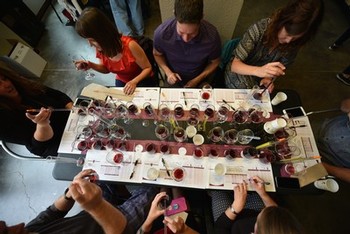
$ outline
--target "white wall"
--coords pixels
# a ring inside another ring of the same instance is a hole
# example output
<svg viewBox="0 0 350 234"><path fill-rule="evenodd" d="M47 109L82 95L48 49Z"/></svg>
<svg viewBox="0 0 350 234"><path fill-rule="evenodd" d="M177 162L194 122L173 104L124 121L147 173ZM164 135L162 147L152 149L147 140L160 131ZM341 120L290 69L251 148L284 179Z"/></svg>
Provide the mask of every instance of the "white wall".
<svg viewBox="0 0 350 234"><path fill-rule="evenodd" d="M204 0L204 18L215 26L216 26L220 35L223 45L227 41L231 39L243 4L244 0ZM173 17L174 0L159 0L162 22L169 18Z"/></svg>

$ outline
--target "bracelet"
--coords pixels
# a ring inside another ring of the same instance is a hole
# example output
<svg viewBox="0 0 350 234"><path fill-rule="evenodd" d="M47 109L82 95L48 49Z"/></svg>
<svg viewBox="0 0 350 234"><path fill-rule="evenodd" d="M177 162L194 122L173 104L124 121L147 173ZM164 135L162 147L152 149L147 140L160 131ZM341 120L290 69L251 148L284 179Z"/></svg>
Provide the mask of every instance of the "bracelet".
<svg viewBox="0 0 350 234"><path fill-rule="evenodd" d="M64 199L69 201L73 201L75 200L71 197L67 197L67 195L66 195L69 190L69 188L66 188L65 192L64 193Z"/></svg>
<svg viewBox="0 0 350 234"><path fill-rule="evenodd" d="M229 207L230 211L237 216L238 214L239 216L239 213L235 211L232 205L232 203Z"/></svg>

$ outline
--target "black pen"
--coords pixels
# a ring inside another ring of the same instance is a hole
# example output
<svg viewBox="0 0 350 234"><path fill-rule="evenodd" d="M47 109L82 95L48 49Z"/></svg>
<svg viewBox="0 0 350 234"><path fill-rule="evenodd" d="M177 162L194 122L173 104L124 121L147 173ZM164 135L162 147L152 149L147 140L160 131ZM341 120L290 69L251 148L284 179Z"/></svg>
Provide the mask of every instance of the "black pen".
<svg viewBox="0 0 350 234"><path fill-rule="evenodd" d="M132 179L135 172L135 169L139 161L139 159L137 159L134 163L133 171L132 172L130 176L130 179Z"/></svg>
<svg viewBox="0 0 350 234"><path fill-rule="evenodd" d="M183 97L185 105L187 106L187 102L185 94L185 92L182 92Z"/></svg>
<svg viewBox="0 0 350 234"><path fill-rule="evenodd" d="M226 100L222 99L222 101L226 104L234 111L235 111L235 108L230 105Z"/></svg>
<svg viewBox="0 0 350 234"><path fill-rule="evenodd" d="M168 167L165 160L163 159L165 158L162 158L162 162L166 170L168 176L171 177Z"/></svg>

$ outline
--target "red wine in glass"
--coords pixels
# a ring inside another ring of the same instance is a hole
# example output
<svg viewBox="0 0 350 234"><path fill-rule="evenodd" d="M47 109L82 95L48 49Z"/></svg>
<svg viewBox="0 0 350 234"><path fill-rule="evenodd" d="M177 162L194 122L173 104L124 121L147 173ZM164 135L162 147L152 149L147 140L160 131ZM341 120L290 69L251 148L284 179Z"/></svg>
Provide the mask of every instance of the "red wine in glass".
<svg viewBox="0 0 350 234"><path fill-rule="evenodd" d="M184 177L184 170L181 168L175 168L173 171L173 176L176 181L182 181Z"/></svg>
<svg viewBox="0 0 350 234"><path fill-rule="evenodd" d="M129 113L130 113L134 115L137 115L138 111L138 107L134 104L132 104L128 107Z"/></svg>
<svg viewBox="0 0 350 234"><path fill-rule="evenodd" d="M147 105L145 108L145 113L150 117L154 115L154 111L151 105Z"/></svg>
<svg viewBox="0 0 350 234"><path fill-rule="evenodd" d="M229 149L225 150L225 157L228 159L232 159L236 157L236 153L234 149Z"/></svg>
<svg viewBox="0 0 350 234"><path fill-rule="evenodd" d="M176 118L180 118L184 116L184 109L182 107L178 106L176 108L175 106L174 113Z"/></svg>
<svg viewBox="0 0 350 234"><path fill-rule="evenodd" d="M204 153L202 149L200 148L196 148L194 151L194 156L198 158L199 158L203 157Z"/></svg>
<svg viewBox="0 0 350 234"><path fill-rule="evenodd" d="M190 111L189 112L191 116L197 117L199 114L199 109L196 107L191 107Z"/></svg>
<svg viewBox="0 0 350 234"><path fill-rule="evenodd" d="M214 115L214 110L212 108L208 107L207 107L204 112L204 113L208 118L212 118Z"/></svg>
<svg viewBox="0 0 350 234"><path fill-rule="evenodd" d="M258 92L257 92L253 94L253 98L257 100L261 100L262 98L262 94Z"/></svg>
<svg viewBox="0 0 350 234"><path fill-rule="evenodd" d="M210 97L210 93L208 92L203 92L201 96L203 98L201 99L208 100Z"/></svg>
<svg viewBox="0 0 350 234"><path fill-rule="evenodd" d="M165 154L169 152L169 146L167 145L161 145L160 151Z"/></svg>
<svg viewBox="0 0 350 234"><path fill-rule="evenodd" d="M244 148L242 153L244 157L248 158L252 158L257 156L258 154L258 150L257 152L256 148L252 147L248 147Z"/></svg>
<svg viewBox="0 0 350 234"><path fill-rule="evenodd" d="M120 152L118 152L114 155L113 160L114 162L118 164L122 162L123 160L123 154Z"/></svg>
<svg viewBox="0 0 350 234"><path fill-rule="evenodd" d="M218 153L217 149L212 148L211 150L210 148L210 156L215 157L219 156L218 155Z"/></svg>
<svg viewBox="0 0 350 234"><path fill-rule="evenodd" d="M155 145L153 143L149 143L146 147L146 151L150 153L154 153L155 151Z"/></svg>

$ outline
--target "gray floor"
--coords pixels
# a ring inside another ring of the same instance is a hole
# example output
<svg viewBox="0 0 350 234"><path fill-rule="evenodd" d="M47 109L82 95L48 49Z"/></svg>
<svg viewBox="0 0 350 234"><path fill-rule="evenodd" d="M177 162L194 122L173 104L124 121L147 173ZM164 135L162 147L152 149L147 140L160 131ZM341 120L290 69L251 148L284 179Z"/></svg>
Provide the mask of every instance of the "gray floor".
<svg viewBox="0 0 350 234"><path fill-rule="evenodd" d="M346 16L339 1L325 1L325 17L319 32L314 40L301 50L296 61L286 72L286 76L276 82L277 88L288 88L297 90L302 98L303 105L306 111L320 110L338 107L341 100L349 94L350 87L345 85L336 79L335 75L349 64L350 41L346 42L343 47L335 51L328 50L328 46L349 26L349 20ZM8 224L15 224L21 222L28 222L42 210L52 203L55 198L63 192L69 182L55 181L51 175L53 164L45 161L23 161L11 158L0 149L0 220L6 220ZM70 97L75 98L82 88L91 82L83 80L84 73L74 69L71 61L73 55L82 55L88 59L94 60L94 50L74 32L74 28L62 25L49 8L44 19L47 30L44 34L38 46L41 56L49 62L40 80L47 85L66 92ZM305 226L308 233L350 233L350 227L348 223L348 213L350 209L350 185L340 182L340 191L334 194L326 192L321 195L282 195L278 197L280 204L289 208ZM240 37L251 23L269 15L277 7L285 4L287 0L245 0L233 37ZM151 0L152 6L150 18L146 20L146 35L152 36L154 28L161 22L156 0ZM330 113L309 116L316 136L323 119L333 116L339 113ZM96 74L96 78L94 82L105 85L114 85L114 75ZM78 211L80 207L75 207L73 213Z"/></svg>

